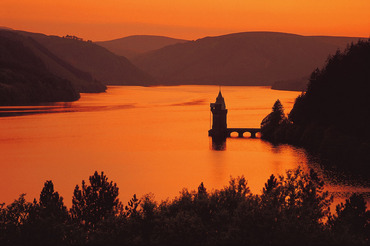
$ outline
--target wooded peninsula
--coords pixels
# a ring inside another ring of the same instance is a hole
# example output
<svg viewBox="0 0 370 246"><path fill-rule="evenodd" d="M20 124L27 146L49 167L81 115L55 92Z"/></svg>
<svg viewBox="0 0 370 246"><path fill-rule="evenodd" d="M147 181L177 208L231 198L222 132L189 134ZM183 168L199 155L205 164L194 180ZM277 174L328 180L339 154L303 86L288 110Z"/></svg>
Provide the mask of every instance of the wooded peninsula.
<svg viewBox="0 0 370 246"><path fill-rule="evenodd" d="M368 41L360 41L356 44L350 44L344 52L338 51L328 59L327 64L321 69L316 69L311 75L307 90L297 98L293 108L287 118L279 99L275 102L272 112L261 122L262 137L274 143L287 143L303 147L314 153L319 154L326 166L361 174L368 177L369 173L370 153L370 99L369 95L370 87L370 40Z"/></svg>

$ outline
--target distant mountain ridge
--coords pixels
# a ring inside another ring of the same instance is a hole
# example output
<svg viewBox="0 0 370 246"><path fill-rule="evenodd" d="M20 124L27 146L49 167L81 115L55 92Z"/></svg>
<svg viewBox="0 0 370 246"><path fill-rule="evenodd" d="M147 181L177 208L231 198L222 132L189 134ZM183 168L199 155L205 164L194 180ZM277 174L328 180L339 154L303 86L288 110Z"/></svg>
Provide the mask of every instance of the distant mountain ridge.
<svg viewBox="0 0 370 246"><path fill-rule="evenodd" d="M309 83L309 76L306 76L301 78L289 80L283 80L274 82L272 86L271 85L271 89L280 90L299 91L306 91L308 83Z"/></svg>
<svg viewBox="0 0 370 246"><path fill-rule="evenodd" d="M9 31L3 30L1 32L1 36L6 37L12 40L21 42L25 46L31 50L43 63L45 66L45 70L61 78L69 80L78 92L102 92L106 90L106 87L101 83L92 77L89 73L78 68L72 65L65 60L57 56L43 45L31 37L23 34L22 32L14 31Z"/></svg>
<svg viewBox="0 0 370 246"><path fill-rule="evenodd" d="M55 36L49 36L42 34L18 31L20 34L31 37L44 46L57 56L66 61L75 67L80 69L89 73L96 79L107 85L151 85L154 83L154 79L149 75L142 71L130 62L127 58L116 55L104 48L90 41L84 41L77 39L66 38Z"/></svg>
<svg viewBox="0 0 370 246"><path fill-rule="evenodd" d="M0 26L0 30L13 30L13 29L8 27L2 26Z"/></svg>
<svg viewBox="0 0 370 246"><path fill-rule="evenodd" d="M0 52L0 85L1 105L11 105L32 104L42 102L67 101L78 100L80 92L104 92L107 85L138 85L142 86L153 85L155 80L149 75L142 71L134 65L125 57L116 55L104 48L89 41L73 36L60 37L9 29L10 28L0 28ZM20 55L23 51L25 56Z"/></svg>
<svg viewBox="0 0 370 246"><path fill-rule="evenodd" d="M131 59L139 55L144 53L162 48L166 46L181 43L187 42L189 40L177 39L163 36L149 35L133 35L127 37L106 41L94 42L97 44L105 48L118 55L128 57L126 58Z"/></svg>
<svg viewBox="0 0 370 246"><path fill-rule="evenodd" d="M130 47L140 54L131 59L133 63L126 58L115 54L98 44L72 36L60 37L14 30L0 27L2 57L0 53L0 92L3 96L3 103L10 102L14 104L31 102L54 101L63 100L67 101L76 100L79 92L101 92L106 90L106 85L137 85L141 86L162 85L197 84L244 85L271 85L278 80L274 87L278 89L292 89L300 90L305 87L306 79L315 68L322 66L330 54L334 54L337 50L345 47L352 42L357 42L360 38L350 37L302 36L293 34L266 32L255 32L237 33L214 37L207 37L192 41L149 35L133 36L106 42L121 47L126 42L125 48ZM20 56L23 51L26 57Z"/></svg>
<svg viewBox="0 0 370 246"><path fill-rule="evenodd" d="M211 84L234 85L272 85L275 81L284 80L291 80L307 76L317 67L323 66L329 54L335 53L337 49L344 48L348 43L356 42L361 38L353 37L336 37L304 36L293 34L269 32L245 32L213 37L207 37L193 41L175 44L142 54L132 60L134 64L154 77L163 85L186 84Z"/></svg>

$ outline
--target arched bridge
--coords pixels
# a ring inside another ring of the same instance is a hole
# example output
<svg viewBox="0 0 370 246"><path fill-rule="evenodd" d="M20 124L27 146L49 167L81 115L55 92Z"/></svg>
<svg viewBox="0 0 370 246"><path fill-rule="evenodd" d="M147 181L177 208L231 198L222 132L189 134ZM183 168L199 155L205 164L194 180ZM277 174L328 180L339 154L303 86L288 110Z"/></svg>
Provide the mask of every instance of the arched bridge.
<svg viewBox="0 0 370 246"><path fill-rule="evenodd" d="M251 138L256 138L256 134L262 130L259 128L227 128L227 137L231 137L231 133L236 132L238 133L238 137L241 138L243 138L243 134L246 132L249 132L251 134Z"/></svg>

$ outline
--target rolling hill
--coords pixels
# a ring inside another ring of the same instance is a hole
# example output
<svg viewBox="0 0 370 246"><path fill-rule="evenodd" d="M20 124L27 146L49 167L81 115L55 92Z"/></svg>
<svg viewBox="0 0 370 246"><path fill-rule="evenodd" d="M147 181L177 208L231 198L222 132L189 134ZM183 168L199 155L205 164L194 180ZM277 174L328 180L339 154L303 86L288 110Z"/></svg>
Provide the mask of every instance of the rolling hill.
<svg viewBox="0 0 370 246"><path fill-rule="evenodd" d="M105 48L118 55L128 57L126 58L131 59L143 53L159 49L164 47L170 45L187 42L187 40L177 39L162 36L146 35L133 35L135 36L130 36L118 39L108 41L94 42L97 44Z"/></svg>
<svg viewBox="0 0 370 246"><path fill-rule="evenodd" d="M75 87L76 83L83 80L84 73L78 78L78 70L69 70L61 65L57 68L75 79L73 84L71 81L56 75L47 68L45 61L51 63L56 62L53 57L49 57L47 52L40 47L35 41L24 37L13 32L0 31L0 105L18 105L33 104L41 102L72 101L79 99L79 94ZM103 90L106 88L102 85L100 85Z"/></svg>
<svg viewBox="0 0 370 246"><path fill-rule="evenodd" d="M55 36L49 36L42 34L19 31L21 34L32 38L44 46L54 54L69 63L73 66L81 70L89 73L96 79L107 85L150 85L154 82L153 78L133 65L127 58L116 55L104 48L90 41L85 41L73 38L66 38Z"/></svg>
<svg viewBox="0 0 370 246"><path fill-rule="evenodd" d="M57 56L44 46L40 43L34 39L28 36L22 35L22 33L13 31L6 31L1 31L1 36L6 37L12 40L21 42L25 46L33 52L35 56L42 61L45 66L45 70L61 78L69 80L78 92L102 92L106 90L106 87L101 83L93 78L89 73L77 68L66 61Z"/></svg>
<svg viewBox="0 0 370 246"><path fill-rule="evenodd" d="M8 27L2 26L0 26L0 30L13 30L13 29Z"/></svg>
<svg viewBox="0 0 370 246"><path fill-rule="evenodd" d="M349 42L355 42L360 38L350 37L331 37L303 36L292 34L268 32L246 32L213 37L208 37L192 41L167 46L157 50L148 52L137 57L132 60L134 64L151 75L164 85L187 84L211 84L234 85L272 85L274 81L285 80L291 80L308 76L315 68L323 66L329 54L333 54L339 48L344 48Z"/></svg>

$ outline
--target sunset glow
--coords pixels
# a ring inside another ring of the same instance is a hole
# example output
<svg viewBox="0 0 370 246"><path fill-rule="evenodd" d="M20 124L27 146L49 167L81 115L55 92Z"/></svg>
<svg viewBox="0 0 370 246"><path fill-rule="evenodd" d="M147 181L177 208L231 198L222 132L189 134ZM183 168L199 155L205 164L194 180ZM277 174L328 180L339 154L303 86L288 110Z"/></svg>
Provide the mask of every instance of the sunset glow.
<svg viewBox="0 0 370 246"><path fill-rule="evenodd" d="M370 239L370 75L370 0L16 0L0 0L0 246L25 245L95 246L116 245L204 245L368 245Z"/></svg>
<svg viewBox="0 0 370 246"><path fill-rule="evenodd" d="M170 1L166 0L139 0L135 1L109 0L104 1L92 0L56 0L52 1L42 0L1 0L0 5L0 25L16 29L58 35L72 34L95 41L112 39L137 34L151 34L168 36L187 39L195 39L211 35L220 35L233 32L256 31L274 31L310 35L358 36L365 37L370 37L370 2L363 0L350 1L346 0L329 1L315 0L305 1L284 0L280 1L270 0L263 1L235 0L226 1L216 0L205 0L201 1L189 0Z"/></svg>

